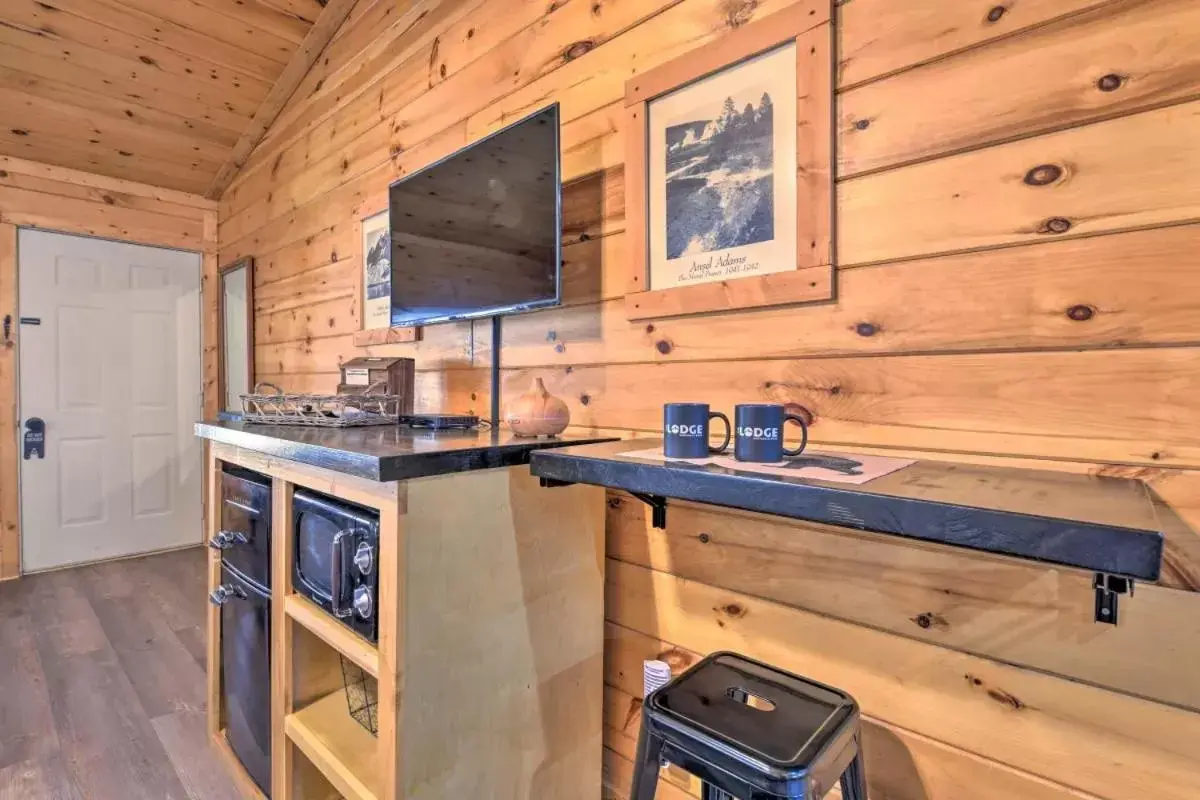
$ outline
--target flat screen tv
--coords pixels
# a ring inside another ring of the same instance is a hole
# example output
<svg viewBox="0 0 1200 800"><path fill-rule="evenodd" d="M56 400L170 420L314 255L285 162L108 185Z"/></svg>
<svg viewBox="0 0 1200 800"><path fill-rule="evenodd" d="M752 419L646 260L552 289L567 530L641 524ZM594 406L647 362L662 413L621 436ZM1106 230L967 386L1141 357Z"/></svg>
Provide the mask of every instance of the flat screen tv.
<svg viewBox="0 0 1200 800"><path fill-rule="evenodd" d="M398 326L422 325L449 320L498 315L560 303L562 225L558 104L553 104L391 185L389 199L391 259L391 325Z"/></svg>

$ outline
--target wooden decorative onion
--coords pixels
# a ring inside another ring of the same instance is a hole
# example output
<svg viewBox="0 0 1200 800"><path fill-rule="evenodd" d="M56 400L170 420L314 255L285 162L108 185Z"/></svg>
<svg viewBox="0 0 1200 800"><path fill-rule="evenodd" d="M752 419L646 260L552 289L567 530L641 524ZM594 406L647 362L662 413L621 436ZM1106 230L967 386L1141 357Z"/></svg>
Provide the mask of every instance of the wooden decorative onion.
<svg viewBox="0 0 1200 800"><path fill-rule="evenodd" d="M505 420L515 435L523 437L552 436L561 433L569 424L570 414L566 403L548 392L541 378L535 378L529 391L521 395L510 403L505 416Z"/></svg>

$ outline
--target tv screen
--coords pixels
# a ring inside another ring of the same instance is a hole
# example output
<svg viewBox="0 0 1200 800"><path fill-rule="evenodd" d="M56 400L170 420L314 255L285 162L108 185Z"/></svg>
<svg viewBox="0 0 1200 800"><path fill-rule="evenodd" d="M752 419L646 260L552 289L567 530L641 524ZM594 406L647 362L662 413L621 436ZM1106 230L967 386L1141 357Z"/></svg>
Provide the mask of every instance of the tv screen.
<svg viewBox="0 0 1200 800"><path fill-rule="evenodd" d="M391 259L391 324L398 327L497 314L557 304L560 298L561 203L558 105L552 105L434 164L391 185L389 200Z"/></svg>

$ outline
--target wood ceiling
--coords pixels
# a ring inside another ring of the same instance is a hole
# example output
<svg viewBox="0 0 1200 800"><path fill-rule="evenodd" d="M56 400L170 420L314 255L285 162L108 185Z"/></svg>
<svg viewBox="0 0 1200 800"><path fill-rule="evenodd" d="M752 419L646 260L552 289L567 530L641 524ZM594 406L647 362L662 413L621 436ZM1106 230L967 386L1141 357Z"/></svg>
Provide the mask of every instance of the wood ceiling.
<svg viewBox="0 0 1200 800"><path fill-rule="evenodd" d="M354 4L351 0L0 0L0 153L193 193L218 197Z"/></svg>

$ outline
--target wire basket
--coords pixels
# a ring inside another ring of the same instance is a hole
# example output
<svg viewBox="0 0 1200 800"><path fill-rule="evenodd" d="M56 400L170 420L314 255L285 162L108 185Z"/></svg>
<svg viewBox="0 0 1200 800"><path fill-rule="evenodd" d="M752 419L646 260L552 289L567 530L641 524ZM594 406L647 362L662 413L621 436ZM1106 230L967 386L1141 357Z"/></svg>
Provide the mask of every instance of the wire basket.
<svg viewBox="0 0 1200 800"><path fill-rule="evenodd" d="M378 736L378 697L377 682L360 667L340 655L341 666L350 716L374 736Z"/></svg>
<svg viewBox="0 0 1200 800"><path fill-rule="evenodd" d="M371 393L384 386L383 381L372 384L360 395L288 394L272 383L257 383L252 394L241 394L244 421L249 423L322 427L349 427L398 424L403 399L398 395ZM268 388L274 393L265 393Z"/></svg>

